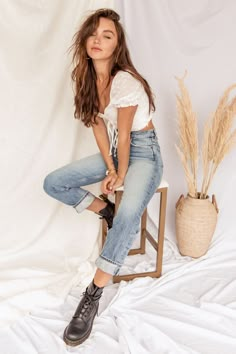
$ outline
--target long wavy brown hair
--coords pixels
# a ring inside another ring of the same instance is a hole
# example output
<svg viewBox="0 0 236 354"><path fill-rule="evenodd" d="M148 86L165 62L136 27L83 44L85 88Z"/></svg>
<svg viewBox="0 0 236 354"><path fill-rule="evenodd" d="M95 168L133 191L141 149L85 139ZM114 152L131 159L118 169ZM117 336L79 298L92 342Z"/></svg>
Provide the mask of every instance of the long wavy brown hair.
<svg viewBox="0 0 236 354"><path fill-rule="evenodd" d="M92 59L88 57L86 49L86 42L88 38L97 28L101 17L109 19L113 21L118 35L118 43L111 60L110 67L108 86L111 80L111 77L114 77L119 70L128 71L137 79L141 82L149 98L149 114L151 110L155 111L155 106L153 96L149 85L145 79L137 72L131 60L125 37L124 30L119 21L121 16L111 9L99 9L87 18L73 37L73 42L69 50L73 52L72 61L74 64L74 68L72 72L71 77L75 85L75 91L74 104L75 106L74 117L82 120L84 124L88 127L95 123L96 125L96 117L99 111L99 100L96 82L97 76L94 68Z"/></svg>

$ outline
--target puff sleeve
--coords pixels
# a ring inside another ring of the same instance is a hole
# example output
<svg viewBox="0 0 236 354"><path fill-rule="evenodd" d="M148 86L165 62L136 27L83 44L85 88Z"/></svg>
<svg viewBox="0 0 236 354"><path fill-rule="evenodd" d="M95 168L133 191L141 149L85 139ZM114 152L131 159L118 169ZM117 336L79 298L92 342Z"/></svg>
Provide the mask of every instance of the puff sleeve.
<svg viewBox="0 0 236 354"><path fill-rule="evenodd" d="M112 86L111 95L111 103L114 107L118 108L122 107L135 106L139 104L140 98L143 94L144 89L143 86L140 81L133 77L129 72L121 71L116 74L116 75L114 79L114 82Z"/></svg>

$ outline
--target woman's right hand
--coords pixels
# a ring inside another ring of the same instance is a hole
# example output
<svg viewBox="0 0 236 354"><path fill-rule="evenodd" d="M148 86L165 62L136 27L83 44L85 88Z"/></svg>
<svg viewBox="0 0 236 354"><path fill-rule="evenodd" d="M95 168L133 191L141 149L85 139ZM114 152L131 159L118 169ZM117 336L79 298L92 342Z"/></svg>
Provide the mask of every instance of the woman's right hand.
<svg viewBox="0 0 236 354"><path fill-rule="evenodd" d="M112 172L110 172L108 176L106 176L102 183L101 187L102 193L107 194L113 193L112 187L115 183L118 177L116 171Z"/></svg>

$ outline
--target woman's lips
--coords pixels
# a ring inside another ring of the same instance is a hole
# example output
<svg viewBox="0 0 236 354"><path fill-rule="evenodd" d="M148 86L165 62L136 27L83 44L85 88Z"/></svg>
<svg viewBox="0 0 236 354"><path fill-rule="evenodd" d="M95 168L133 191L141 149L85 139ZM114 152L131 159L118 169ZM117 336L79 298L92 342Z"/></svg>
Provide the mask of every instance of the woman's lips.
<svg viewBox="0 0 236 354"><path fill-rule="evenodd" d="M90 49L93 49L91 50L97 51L101 51L101 49L99 48L94 47Z"/></svg>

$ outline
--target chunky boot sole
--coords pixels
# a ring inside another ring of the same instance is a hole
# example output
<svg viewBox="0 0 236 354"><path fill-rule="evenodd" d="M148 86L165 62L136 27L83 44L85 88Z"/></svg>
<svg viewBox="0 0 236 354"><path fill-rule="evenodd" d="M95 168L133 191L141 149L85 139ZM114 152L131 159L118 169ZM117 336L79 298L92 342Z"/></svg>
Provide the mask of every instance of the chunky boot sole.
<svg viewBox="0 0 236 354"><path fill-rule="evenodd" d="M73 341L69 340L66 336L66 332L67 326L66 328L63 335L63 339L66 344L70 346L76 346L82 344L90 335L92 330L92 326L90 330L90 331L81 338L79 340Z"/></svg>

